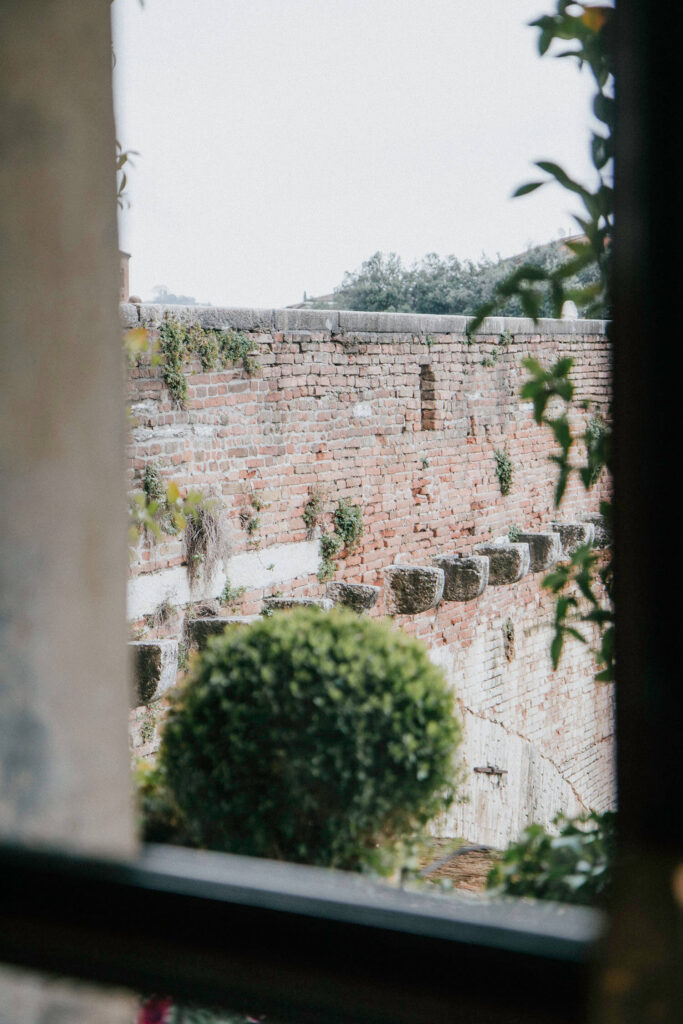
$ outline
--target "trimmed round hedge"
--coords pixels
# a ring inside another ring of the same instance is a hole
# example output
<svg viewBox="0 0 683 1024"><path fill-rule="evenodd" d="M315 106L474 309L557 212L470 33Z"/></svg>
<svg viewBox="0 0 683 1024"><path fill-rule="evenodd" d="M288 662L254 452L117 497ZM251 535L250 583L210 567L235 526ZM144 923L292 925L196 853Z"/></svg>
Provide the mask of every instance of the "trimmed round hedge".
<svg viewBox="0 0 683 1024"><path fill-rule="evenodd" d="M276 614L246 628L232 628L213 640L196 661L168 719L160 752L161 766L193 842L204 847L258 856L354 869L372 860L377 843L410 836L453 800L453 757L460 733L450 694L440 670L430 663L424 645L383 624L338 608L326 614L312 607Z"/></svg>

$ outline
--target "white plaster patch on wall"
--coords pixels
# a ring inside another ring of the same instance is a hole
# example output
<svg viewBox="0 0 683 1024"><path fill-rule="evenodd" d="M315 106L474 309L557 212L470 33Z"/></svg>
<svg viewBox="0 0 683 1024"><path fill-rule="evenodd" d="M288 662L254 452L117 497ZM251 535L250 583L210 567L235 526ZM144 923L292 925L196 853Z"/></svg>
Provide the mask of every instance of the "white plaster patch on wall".
<svg viewBox="0 0 683 1024"><path fill-rule="evenodd" d="M201 580L191 592L185 566L175 566L158 572L138 575L129 579L127 589L127 615L130 620L136 620L147 614L151 614L165 600L175 605L186 604L193 600L214 595L203 594Z"/></svg>
<svg viewBox="0 0 683 1024"><path fill-rule="evenodd" d="M452 689L454 677L454 661L452 653L446 646L430 648L428 652L429 660L443 671L447 683Z"/></svg>
<svg viewBox="0 0 683 1024"><path fill-rule="evenodd" d="M151 440L160 441L189 437L192 433L192 427L188 424L181 424L177 425L165 425L155 426L154 429L143 427L134 428L132 432L132 437L135 442L143 442Z"/></svg>
<svg viewBox="0 0 683 1024"><path fill-rule="evenodd" d="M144 400L131 405L131 415L141 417L146 416L148 417L158 415L158 403L153 400Z"/></svg>
<svg viewBox="0 0 683 1024"><path fill-rule="evenodd" d="M200 578L191 591L185 566L177 566L156 572L134 576L128 581L127 600L127 612L129 620L136 620L147 614L151 614L165 600L176 605L184 605L192 601L203 600L219 597L228 578L232 586L244 586L250 589L260 588L285 583L304 575L317 572L319 560L319 547L317 539L313 541L279 545L237 555L225 560L223 569L218 569L212 579L206 581Z"/></svg>
<svg viewBox="0 0 683 1024"><path fill-rule="evenodd" d="M192 430L195 436L207 438L213 437L217 429L215 423L193 423Z"/></svg>
<svg viewBox="0 0 683 1024"><path fill-rule="evenodd" d="M227 560L225 564L228 576L232 585L258 588L286 582L308 574L317 573L319 561L319 544L317 540L272 546L253 552L248 552L236 555Z"/></svg>
<svg viewBox="0 0 683 1024"><path fill-rule="evenodd" d="M372 417L372 407L370 402L362 401L354 404L351 409L351 413L352 417L357 419L364 418Z"/></svg>

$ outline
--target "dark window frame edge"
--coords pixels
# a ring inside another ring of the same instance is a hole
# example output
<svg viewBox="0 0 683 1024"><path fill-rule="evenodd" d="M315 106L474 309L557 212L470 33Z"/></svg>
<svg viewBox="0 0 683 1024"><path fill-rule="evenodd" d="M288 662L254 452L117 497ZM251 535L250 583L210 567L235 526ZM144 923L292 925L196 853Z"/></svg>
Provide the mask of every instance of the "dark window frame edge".
<svg viewBox="0 0 683 1024"><path fill-rule="evenodd" d="M166 993L235 1009L292 1014L300 1021L343 1020L411 1024L445 1012L451 1019L505 1021L570 1021L582 1019L587 1001L589 965L604 921L593 909L518 902L462 905L452 899L396 890L338 872L171 847L147 847L137 859L118 861L4 845L0 850L0 961L105 984Z"/></svg>

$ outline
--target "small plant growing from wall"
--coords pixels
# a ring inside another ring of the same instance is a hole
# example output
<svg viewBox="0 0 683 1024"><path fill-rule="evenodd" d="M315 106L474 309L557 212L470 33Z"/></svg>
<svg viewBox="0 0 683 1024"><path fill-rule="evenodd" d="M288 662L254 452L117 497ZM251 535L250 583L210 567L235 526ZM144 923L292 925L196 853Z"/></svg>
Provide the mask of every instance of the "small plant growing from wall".
<svg viewBox="0 0 683 1024"><path fill-rule="evenodd" d="M155 712L148 707L144 713L140 727L140 737L144 746L153 741L156 732L157 722L157 718Z"/></svg>
<svg viewBox="0 0 683 1024"><path fill-rule="evenodd" d="M515 653L515 632L514 625L511 619L507 618L503 624L502 628L503 640L503 644L505 656L508 662L513 660Z"/></svg>
<svg viewBox="0 0 683 1024"><path fill-rule="evenodd" d="M328 613L308 608L264 618L248 627L216 637L191 667L189 680L178 695L163 734L158 770L169 793L166 806L181 816L174 827L188 835L192 845L237 853L350 869L384 867L390 855L454 799L454 756L460 733L451 692L421 643L383 624L337 608Z"/></svg>
<svg viewBox="0 0 683 1024"><path fill-rule="evenodd" d="M227 606L230 610L234 611L241 602L246 589L244 586L233 586L228 578L226 580L225 585L219 599L221 605Z"/></svg>
<svg viewBox="0 0 683 1024"><path fill-rule="evenodd" d="M587 464L582 474L587 487L592 487L597 483L606 464L608 452L607 448L611 433L610 429L606 422L599 416L592 416L587 423L584 436L587 452Z"/></svg>
<svg viewBox="0 0 683 1024"><path fill-rule="evenodd" d="M163 629L174 621L178 617L179 611L177 607L173 605L167 595L155 609L153 613L144 616L145 621L149 629L156 631Z"/></svg>
<svg viewBox="0 0 683 1024"><path fill-rule="evenodd" d="M151 462L146 465L143 480L143 491L147 499L147 508L153 516L161 532L172 535L178 532L166 487L163 480L159 469L156 463Z"/></svg>
<svg viewBox="0 0 683 1024"><path fill-rule="evenodd" d="M499 483L501 494L504 496L508 495L511 489L513 478L513 465L509 455L506 451L500 449L495 451L496 469L496 474Z"/></svg>
<svg viewBox="0 0 683 1024"><path fill-rule="evenodd" d="M205 331L199 324L193 324L186 329L185 344L188 356L195 354L199 359L203 370L210 371L217 368L221 361L221 349L219 339L215 331Z"/></svg>
<svg viewBox="0 0 683 1024"><path fill-rule="evenodd" d="M345 499L340 499L333 514L333 532L322 532L320 539L320 562L318 572L318 579L322 582L330 581L337 569L336 557L343 550L350 553L358 548L364 529L361 506L350 503Z"/></svg>
<svg viewBox="0 0 683 1024"><path fill-rule="evenodd" d="M335 532L340 539L344 548L349 552L356 550L359 545L364 529L362 510L359 505L352 504L345 499L340 499L333 514Z"/></svg>
<svg viewBox="0 0 683 1024"><path fill-rule="evenodd" d="M210 579L214 573L221 555L222 541L222 530L215 502L203 499L188 513L185 529L185 550L188 576L192 587L202 573L205 579Z"/></svg>
<svg viewBox="0 0 683 1024"><path fill-rule="evenodd" d="M337 569L336 557L342 549L342 540L334 533L323 532L320 537L319 545L320 557L320 561L317 575L320 582L326 582L332 579Z"/></svg>
<svg viewBox="0 0 683 1024"><path fill-rule="evenodd" d="M322 499L319 493L315 492L310 496L303 509L302 517L308 533L309 537L312 535L315 528L321 520L323 512L323 506Z"/></svg>
<svg viewBox="0 0 683 1024"><path fill-rule="evenodd" d="M265 506L262 500L253 492L250 499L250 507L242 510L239 516L241 526L246 532L248 536L248 546L253 549L260 547L260 540L257 539L256 535L261 526L261 519L259 514Z"/></svg>
<svg viewBox="0 0 683 1024"><path fill-rule="evenodd" d="M253 349L253 343L244 333L228 330L218 334L218 344L223 365L240 363L245 372L249 376L253 375L259 368Z"/></svg>
<svg viewBox="0 0 683 1024"><path fill-rule="evenodd" d="M518 525L514 524L509 527L508 533L508 540L512 543L517 542L522 532L521 528Z"/></svg>
<svg viewBox="0 0 683 1024"><path fill-rule="evenodd" d="M159 330L159 350L162 367L161 371L164 382L174 400L181 408L185 406L187 397L187 378L183 370L183 364L189 355L186 343L186 329L175 318L168 318L162 323Z"/></svg>
<svg viewBox="0 0 683 1024"><path fill-rule="evenodd" d="M166 491L158 468L155 463L151 462L146 465L143 480L143 489L149 500L154 501L160 505L166 502Z"/></svg>

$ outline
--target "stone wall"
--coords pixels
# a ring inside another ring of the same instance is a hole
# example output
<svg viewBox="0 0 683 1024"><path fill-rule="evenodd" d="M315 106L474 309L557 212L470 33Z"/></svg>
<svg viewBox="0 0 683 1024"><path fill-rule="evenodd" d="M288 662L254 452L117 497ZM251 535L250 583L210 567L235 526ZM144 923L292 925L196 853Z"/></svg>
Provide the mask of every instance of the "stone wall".
<svg viewBox="0 0 683 1024"><path fill-rule="evenodd" d="M191 617L259 614L265 599L274 595L322 598L327 587L318 581L319 538L340 499L362 507L364 532L359 549L341 560L334 580L381 587L372 615L403 609L392 598L388 566L433 566L434 556L473 555L476 546L505 538L512 525L528 533L551 532L554 521L579 522L597 511L608 484L603 479L589 495L574 480L559 515L553 506L554 472L547 459L553 450L550 432L534 425L530 405L519 400L525 355L548 363L566 355L574 359L576 429L588 415L606 414L609 397L609 356L602 321L491 320L470 344L465 318L302 310L240 310L122 305L124 327L146 327L152 354L157 327L166 314L206 328L244 331L260 367L250 376L240 365L205 373L198 362L191 367L186 408L177 407L164 384L161 364L147 353L130 371L129 400L133 420L128 471L130 490L140 489L146 465L153 461L165 481L216 499L226 544L216 573L189 585L181 537L144 538L138 546L129 579L129 616L138 640L184 636ZM530 820L549 821L558 810L604 809L614 800L612 689L594 683L591 653L578 643L569 644L558 672L552 673L548 652L552 598L540 587L544 573L532 559L531 570L517 582L487 586L471 600L442 600L411 614L394 614L397 625L423 639L455 688L465 728L465 799L438 826L441 833L502 846ZM143 753L154 748L155 701L135 711L137 745ZM496 451L508 454L514 471L510 493L503 496L496 472ZM311 532L302 515L312 496L318 496L324 516ZM226 582L245 591L231 609L217 607Z"/></svg>

